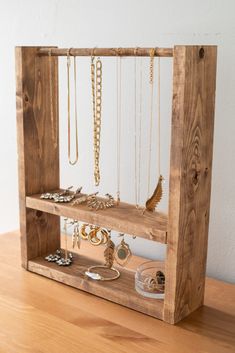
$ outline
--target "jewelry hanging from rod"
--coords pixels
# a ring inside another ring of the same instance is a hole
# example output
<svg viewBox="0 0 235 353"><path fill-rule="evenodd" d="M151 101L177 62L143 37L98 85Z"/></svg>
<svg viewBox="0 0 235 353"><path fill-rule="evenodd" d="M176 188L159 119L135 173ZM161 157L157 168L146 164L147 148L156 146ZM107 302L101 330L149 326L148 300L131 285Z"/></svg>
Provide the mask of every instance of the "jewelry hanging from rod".
<svg viewBox="0 0 235 353"><path fill-rule="evenodd" d="M94 144L94 174L95 186L98 186L100 183L100 149L101 127L102 103L102 63L100 57L98 57L95 62L95 57L93 54L91 57L91 80L92 92L93 114L94 136L93 146ZM93 53L94 55L94 50Z"/></svg>
<svg viewBox="0 0 235 353"><path fill-rule="evenodd" d="M141 185L140 181L141 177L141 159L142 137L142 58L140 58L139 66L137 68L137 59L138 47L136 47L134 53L135 57L134 62L134 162L134 178L135 200L135 205L138 209L140 205L140 185ZM137 100L138 102L137 93L137 72L139 67L139 70L139 115L137 112ZM138 136L137 129L139 126L139 134ZM138 144L137 142L138 139Z"/></svg>
<svg viewBox="0 0 235 353"><path fill-rule="evenodd" d="M157 185L151 197L149 197L150 177L150 165L149 163L148 180L148 199L146 203L146 209L153 212L161 200L163 195L163 189L162 185L164 180L163 176L161 174L161 104L161 93L160 89L161 87L160 64L160 58L158 58L158 86L157 84L158 92L158 97L157 101L158 109L157 108L158 114L158 174L159 176ZM151 56L150 69L150 82L152 86L151 87L151 109L150 132L150 137L152 137L152 127L153 105L153 93L154 71L154 63L152 62L152 58ZM150 139L149 158L150 164L151 162L151 141Z"/></svg>
<svg viewBox="0 0 235 353"><path fill-rule="evenodd" d="M56 111L54 110L53 99L53 87L52 68L52 59L51 50L50 48L48 52L49 60L49 82L50 100L50 110L51 122L52 134L52 138L53 144L56 149L57 145L57 94L55 94L56 102L55 100L55 105Z"/></svg>
<svg viewBox="0 0 235 353"><path fill-rule="evenodd" d="M142 141L142 109L143 89L143 60L141 56L140 61L140 76L139 81L140 79L139 88L139 139L138 143L139 147L138 149L139 153L138 164L138 180L137 199L137 205L140 205L141 185L141 161Z"/></svg>
<svg viewBox="0 0 235 353"><path fill-rule="evenodd" d="M137 209L139 207L137 199L137 193L138 195L137 186L137 52L138 48L135 48L134 55L135 56L134 59L134 179L135 199L135 205Z"/></svg>
<svg viewBox="0 0 235 353"><path fill-rule="evenodd" d="M116 63L116 81L117 85L116 89L117 97L117 117L116 115L117 125L116 129L117 131L116 139L117 157L117 206L120 202L120 182L121 174L120 176L121 170L120 172L121 165L120 167L121 157L121 137L122 107L122 96L121 92L122 88L122 58L121 56L117 56Z"/></svg>
<svg viewBox="0 0 235 353"><path fill-rule="evenodd" d="M68 115L67 123L68 125L68 160L70 165L75 165L78 161L78 133L77 112L77 89L76 70L76 58L74 55L74 115L75 135L75 159L71 161L71 111L70 106L71 108L70 101L70 70L71 64L70 53L71 49L68 49L67 52L67 95L68 103L67 101Z"/></svg>

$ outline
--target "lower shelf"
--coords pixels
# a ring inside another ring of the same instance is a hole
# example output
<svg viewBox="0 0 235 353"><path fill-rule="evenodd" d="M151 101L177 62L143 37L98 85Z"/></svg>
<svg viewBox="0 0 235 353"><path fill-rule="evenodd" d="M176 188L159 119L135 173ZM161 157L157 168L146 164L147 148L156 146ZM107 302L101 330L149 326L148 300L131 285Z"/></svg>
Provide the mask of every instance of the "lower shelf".
<svg viewBox="0 0 235 353"><path fill-rule="evenodd" d="M121 277L117 280L106 282L96 281L87 278L84 274L88 267L95 264L101 264L99 262L81 255L74 254L74 258L73 265L69 267L60 267L56 264L47 262L42 258L37 258L28 262L28 270L54 280L82 290L111 301L159 319L163 319L163 309L164 301L159 299L151 299L143 297L136 292L134 280L135 271L127 269L121 269Z"/></svg>

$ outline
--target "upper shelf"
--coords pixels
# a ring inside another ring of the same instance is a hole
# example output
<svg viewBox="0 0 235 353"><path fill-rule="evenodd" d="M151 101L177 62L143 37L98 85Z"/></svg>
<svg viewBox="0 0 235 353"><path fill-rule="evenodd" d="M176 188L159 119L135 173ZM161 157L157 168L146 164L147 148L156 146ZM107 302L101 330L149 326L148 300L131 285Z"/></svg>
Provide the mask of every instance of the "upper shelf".
<svg viewBox="0 0 235 353"><path fill-rule="evenodd" d="M142 210L137 208L133 205L121 202L118 206L103 210L95 211L91 210L85 205L73 206L70 204L58 203L48 200L40 199L40 195L35 195L26 197L26 207L48 213L73 219L111 229L123 233L137 236L162 243L167 243L167 224L168 220L165 214L158 212L151 212L147 211L143 214Z"/></svg>

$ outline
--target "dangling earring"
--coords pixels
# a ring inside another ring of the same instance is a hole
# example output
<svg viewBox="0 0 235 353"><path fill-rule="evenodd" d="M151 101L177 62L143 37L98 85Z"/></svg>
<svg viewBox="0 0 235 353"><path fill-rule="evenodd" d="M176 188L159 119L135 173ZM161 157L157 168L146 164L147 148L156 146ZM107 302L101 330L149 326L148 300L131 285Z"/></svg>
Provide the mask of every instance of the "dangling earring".
<svg viewBox="0 0 235 353"><path fill-rule="evenodd" d="M79 225L78 221L74 221L74 228L72 236L72 246L74 249L77 244L77 248L80 249L81 243L81 241L79 229Z"/></svg>
<svg viewBox="0 0 235 353"><path fill-rule="evenodd" d="M132 253L129 246L125 241L124 238L124 234L122 233L120 233L120 236L123 237L120 244L116 247L115 252L115 260L119 265L124 266L128 263L132 255Z"/></svg>

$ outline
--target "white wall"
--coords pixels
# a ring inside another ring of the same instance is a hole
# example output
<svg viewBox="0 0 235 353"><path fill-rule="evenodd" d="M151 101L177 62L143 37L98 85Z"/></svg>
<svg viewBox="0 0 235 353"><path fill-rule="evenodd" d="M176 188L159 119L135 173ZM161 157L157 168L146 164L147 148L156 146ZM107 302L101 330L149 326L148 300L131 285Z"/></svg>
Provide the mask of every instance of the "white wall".
<svg viewBox="0 0 235 353"><path fill-rule="evenodd" d="M0 163L1 167L0 176L0 233L18 228L17 167L15 110L15 85L14 46L19 45L57 45L61 47L96 47L155 46L170 47L176 44L217 44L219 48L218 59L216 113L211 214L209 244L208 265L207 269L208 275L235 283L235 242L234 238L235 220L235 184L234 179L235 169L234 165L235 147L234 139L235 133L235 66L234 62L235 52L235 4L234 0L218 1L206 0L202 1L182 0L178 1L140 0L99 1L83 0L43 0L39 1L25 0L8 0L7 2L0 0L0 98L1 116ZM61 134L62 145L61 150L62 175L61 182L63 186L71 184L84 186L87 191L93 190L92 178L91 109L89 85L89 58L78 59L79 91L79 131L81 160L79 167L69 168L66 159L66 133L65 60L61 60L60 70ZM101 192L115 192L115 163L111 158L115 155L114 132L116 108L115 104L115 61L111 59L104 59L104 95L103 118L102 177ZM163 171L167 178L169 158L169 130L171 102L171 59L163 59L162 64L162 114L164 143L162 147L163 153ZM123 59L125 103L125 128L123 132L123 151L126 147L125 136L130 138L128 147L133 145L130 132L133 125L133 59ZM133 191L130 187L133 179L133 164L129 162L133 156L133 150L131 146L122 161L122 173L126 175L122 179L122 191L124 199L133 201ZM140 239L130 243L137 254L148 255L147 242ZM164 251L159 245L154 244L149 255L153 258L157 254L162 258ZM146 94L144 105L146 117L148 117L147 86L145 81ZM143 60L143 66L146 80L148 61ZM143 161L142 185L146 182L146 178ZM166 208L167 195L161 207ZM143 201L146 193L143 185L142 190ZM143 149L147 150L146 135Z"/></svg>

